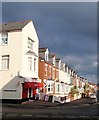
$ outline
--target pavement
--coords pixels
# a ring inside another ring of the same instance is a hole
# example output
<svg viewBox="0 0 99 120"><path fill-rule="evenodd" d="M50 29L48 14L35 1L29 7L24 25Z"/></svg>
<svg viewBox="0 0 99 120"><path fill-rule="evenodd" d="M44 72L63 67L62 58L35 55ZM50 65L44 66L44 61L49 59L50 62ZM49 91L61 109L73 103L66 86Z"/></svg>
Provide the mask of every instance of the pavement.
<svg viewBox="0 0 99 120"><path fill-rule="evenodd" d="M54 102L54 103L46 101L37 100L36 102L36 100L32 101L34 100L27 101L22 103L21 105L27 106L38 107L50 107L63 106L79 106L86 105L95 104L99 104L97 103L91 99L80 98L82 99L78 99L70 102L64 103Z"/></svg>
<svg viewBox="0 0 99 120"><path fill-rule="evenodd" d="M70 102L64 103L54 102L54 103L46 101L36 100L31 100L23 102L20 104L11 104L3 103L2 106L3 108L3 106L8 107L23 108L42 108L51 107L55 107L56 109L56 107L71 106L80 106L94 104L92 105L97 104L99 104L99 102L97 103L93 101L90 99L86 99L80 98L82 99L78 99Z"/></svg>
<svg viewBox="0 0 99 120"><path fill-rule="evenodd" d="M33 100L35 101L32 100L28 100L30 101L22 102L21 105L25 105L29 106L27 105L31 106L30 105L38 107L37 106L39 107L41 106L45 107L49 107L54 106L61 105L61 103L55 102L54 103L46 101L38 100Z"/></svg>
<svg viewBox="0 0 99 120"><path fill-rule="evenodd" d="M45 101L37 100L32 101L34 100L31 100L23 102L20 104L16 104L4 103L1 105L3 109L3 107L17 108L30 108L28 109L36 108L39 109L37 108L41 108L54 107L62 104L60 103L55 102L55 103Z"/></svg>

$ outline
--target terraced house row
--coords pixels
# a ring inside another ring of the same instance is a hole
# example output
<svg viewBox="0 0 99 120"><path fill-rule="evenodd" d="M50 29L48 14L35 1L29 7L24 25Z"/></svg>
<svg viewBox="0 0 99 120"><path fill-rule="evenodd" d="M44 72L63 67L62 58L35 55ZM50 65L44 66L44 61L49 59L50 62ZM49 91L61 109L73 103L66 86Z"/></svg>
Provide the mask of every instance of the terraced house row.
<svg viewBox="0 0 99 120"><path fill-rule="evenodd" d="M28 21L16 22L6 23L0 24L0 89L2 93L1 99L4 101L13 101L11 102L18 101L22 101L30 99L47 100L49 100L53 102L57 101L62 102L68 102L74 99L76 99L80 98L85 91L84 89L86 86L90 86L90 89L94 89L95 85L95 84L90 83L84 78L79 76L76 72L76 71L71 68L62 61L61 62L61 58L57 58L57 55L50 52L48 48L39 48L39 41L38 36L33 23L31 20L26 20ZM76 96L73 95L76 94Z"/></svg>

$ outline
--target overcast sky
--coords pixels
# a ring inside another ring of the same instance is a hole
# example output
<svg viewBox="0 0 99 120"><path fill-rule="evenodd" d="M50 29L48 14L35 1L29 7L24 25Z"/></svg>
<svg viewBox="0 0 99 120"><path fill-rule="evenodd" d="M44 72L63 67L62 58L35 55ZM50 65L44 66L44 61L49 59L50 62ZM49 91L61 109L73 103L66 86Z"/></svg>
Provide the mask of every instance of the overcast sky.
<svg viewBox="0 0 99 120"><path fill-rule="evenodd" d="M17 3L6 2L8 3L2 3L2 21L4 22L8 22L21 21L30 19L34 21L37 33L38 33L40 43L40 47L48 47L51 53L55 53L57 57L62 59L63 63L64 62L77 72L80 76L85 78L89 80L87 81L97 82L97 76L96 72L97 68L97 3L92 2L79 2L81 3L73 2L69 3L67 2L61 3L55 2L57 3L47 3L41 2L36 3L32 2L24 2L20 3L16 2Z"/></svg>

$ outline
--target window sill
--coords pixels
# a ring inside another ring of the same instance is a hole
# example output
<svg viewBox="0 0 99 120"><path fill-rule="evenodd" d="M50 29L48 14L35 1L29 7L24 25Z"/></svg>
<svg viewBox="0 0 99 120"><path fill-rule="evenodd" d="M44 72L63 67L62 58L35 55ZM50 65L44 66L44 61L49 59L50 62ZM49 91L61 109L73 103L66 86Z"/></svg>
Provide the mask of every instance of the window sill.
<svg viewBox="0 0 99 120"><path fill-rule="evenodd" d="M1 71L9 71L9 69L7 70L0 70Z"/></svg>
<svg viewBox="0 0 99 120"><path fill-rule="evenodd" d="M61 93L59 92L54 92L57 93Z"/></svg>
<svg viewBox="0 0 99 120"><path fill-rule="evenodd" d="M8 46L8 44L0 44L0 46Z"/></svg>

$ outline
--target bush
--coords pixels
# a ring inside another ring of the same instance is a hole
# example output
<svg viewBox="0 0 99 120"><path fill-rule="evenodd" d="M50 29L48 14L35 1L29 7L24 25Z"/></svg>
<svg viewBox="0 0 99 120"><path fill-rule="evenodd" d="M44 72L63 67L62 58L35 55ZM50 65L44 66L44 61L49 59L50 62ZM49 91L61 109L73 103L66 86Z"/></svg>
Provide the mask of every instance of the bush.
<svg viewBox="0 0 99 120"><path fill-rule="evenodd" d="M78 94L78 91L77 86L75 86L71 88L70 94L73 98L75 94Z"/></svg>

